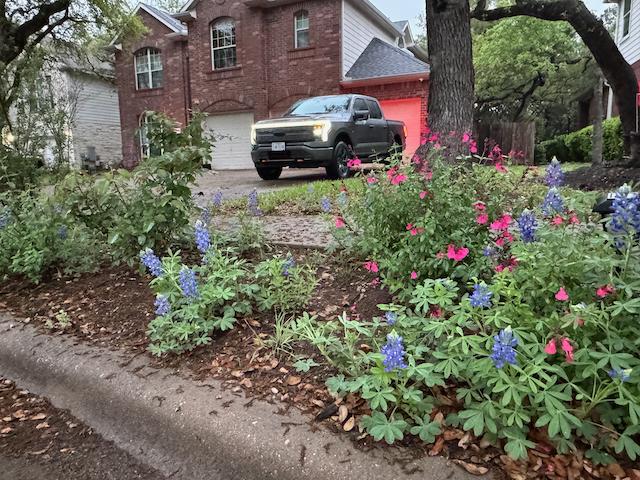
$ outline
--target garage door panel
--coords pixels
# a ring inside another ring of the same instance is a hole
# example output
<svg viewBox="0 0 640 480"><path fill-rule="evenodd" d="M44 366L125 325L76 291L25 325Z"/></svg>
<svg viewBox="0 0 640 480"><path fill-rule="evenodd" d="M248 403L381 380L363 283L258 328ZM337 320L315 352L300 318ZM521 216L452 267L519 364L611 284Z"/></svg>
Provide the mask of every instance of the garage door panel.
<svg viewBox="0 0 640 480"><path fill-rule="evenodd" d="M213 168L218 170L233 169L252 169L254 166L251 160L251 127L254 121L254 117L252 112L237 113L208 116L205 121L205 130L214 138L214 144L212 152L213 164Z"/></svg>
<svg viewBox="0 0 640 480"><path fill-rule="evenodd" d="M422 102L420 97L395 100L386 100L380 101L386 119L403 121L407 128L407 144L406 153L412 156L420 145L421 127L423 123L421 106Z"/></svg>

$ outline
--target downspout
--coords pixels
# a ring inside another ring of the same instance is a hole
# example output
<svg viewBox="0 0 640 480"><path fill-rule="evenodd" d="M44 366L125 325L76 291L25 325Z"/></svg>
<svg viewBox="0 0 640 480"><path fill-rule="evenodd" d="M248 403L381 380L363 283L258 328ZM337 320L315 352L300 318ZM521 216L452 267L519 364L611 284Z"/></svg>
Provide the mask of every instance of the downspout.
<svg viewBox="0 0 640 480"><path fill-rule="evenodd" d="M185 127L191 119L192 115L192 91L191 86L190 63L190 58L188 44L188 40L182 41L183 59L183 73L185 110L185 121L186 119Z"/></svg>

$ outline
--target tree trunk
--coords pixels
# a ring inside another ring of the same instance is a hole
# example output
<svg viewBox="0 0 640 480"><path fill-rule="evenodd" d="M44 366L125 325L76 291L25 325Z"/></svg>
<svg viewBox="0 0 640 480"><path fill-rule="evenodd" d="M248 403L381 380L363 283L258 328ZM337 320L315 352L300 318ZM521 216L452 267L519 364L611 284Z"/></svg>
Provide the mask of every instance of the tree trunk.
<svg viewBox="0 0 640 480"><path fill-rule="evenodd" d="M594 167L603 164L603 118L604 114L603 101L603 81L602 77L599 73L594 91L594 114L592 148L592 163Z"/></svg>
<svg viewBox="0 0 640 480"><path fill-rule="evenodd" d="M484 9L484 2L480 2L472 16L477 19L485 21L492 21L515 16L528 16L551 21L566 21L570 23L589 49L614 92L624 132L625 153L630 155L632 165L640 167L640 137L636 131L636 95L638 91L638 84L634 71L624 58L601 20L596 17L581 0L558 0L554 1L538 0L521 0L514 5L490 9Z"/></svg>
<svg viewBox="0 0 640 480"><path fill-rule="evenodd" d="M474 75L469 4L467 0L426 0L427 22L427 34L430 68L431 66L428 117L430 127L433 131L444 133L454 132L463 133L472 131L473 121L474 89Z"/></svg>

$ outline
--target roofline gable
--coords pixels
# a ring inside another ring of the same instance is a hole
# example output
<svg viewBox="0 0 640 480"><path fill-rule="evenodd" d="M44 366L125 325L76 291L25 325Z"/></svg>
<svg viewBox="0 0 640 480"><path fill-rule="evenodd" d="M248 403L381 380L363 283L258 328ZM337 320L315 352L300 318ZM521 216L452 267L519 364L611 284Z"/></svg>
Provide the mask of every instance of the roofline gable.
<svg viewBox="0 0 640 480"><path fill-rule="evenodd" d="M181 34L187 31L183 28L178 28L167 21L156 13L154 8L151 7L142 2L139 2L133 11L133 15L136 15L141 9L143 10L175 33ZM168 12L165 12L170 16L172 15Z"/></svg>

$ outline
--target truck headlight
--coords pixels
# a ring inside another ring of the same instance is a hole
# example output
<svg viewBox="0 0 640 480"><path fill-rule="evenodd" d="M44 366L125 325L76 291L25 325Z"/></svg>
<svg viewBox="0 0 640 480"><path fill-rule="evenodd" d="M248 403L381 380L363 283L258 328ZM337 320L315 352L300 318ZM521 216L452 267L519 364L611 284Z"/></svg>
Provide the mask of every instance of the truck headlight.
<svg viewBox="0 0 640 480"><path fill-rule="evenodd" d="M252 125L251 130L251 145L255 146L257 143L257 135L256 126L254 125Z"/></svg>
<svg viewBox="0 0 640 480"><path fill-rule="evenodd" d="M320 139L325 142L327 142L329 138L329 133L331 129L331 121L326 120L313 125L313 133L316 138Z"/></svg>

